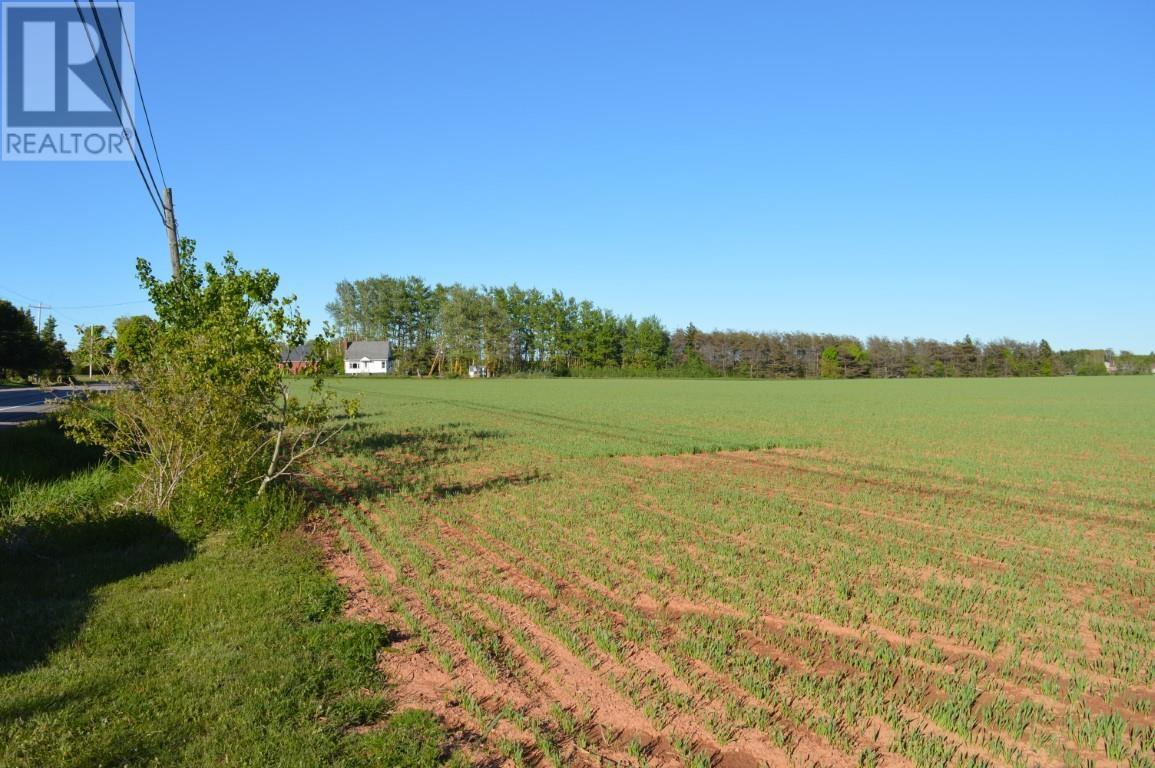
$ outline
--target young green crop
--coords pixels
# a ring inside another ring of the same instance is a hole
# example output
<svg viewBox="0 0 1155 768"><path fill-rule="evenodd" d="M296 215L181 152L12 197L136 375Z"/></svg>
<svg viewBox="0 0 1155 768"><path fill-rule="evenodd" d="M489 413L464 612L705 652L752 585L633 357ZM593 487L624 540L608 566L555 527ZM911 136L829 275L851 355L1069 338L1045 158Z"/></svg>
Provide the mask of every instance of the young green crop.
<svg viewBox="0 0 1155 768"><path fill-rule="evenodd" d="M1143 764L1152 748L1147 730L1155 668L1151 628L1155 619L1155 456L1147 425L1155 414L1150 380L919 381L915 382L431 381L339 380L333 386L362 400L367 423L342 437L341 454L314 467L338 524L374 554L358 561L367 572L378 556L397 576L381 593L451 661L442 667L464 681L473 670L530 702L518 712L524 761L590 763L589 744L636 765L640 760L601 709L615 695L649 743L667 745L644 760L691 762L758 743L781 761L803 764L815 753L841 754L847 763L880 764L899 754L919 765L1070 764L1107 759Z"/></svg>

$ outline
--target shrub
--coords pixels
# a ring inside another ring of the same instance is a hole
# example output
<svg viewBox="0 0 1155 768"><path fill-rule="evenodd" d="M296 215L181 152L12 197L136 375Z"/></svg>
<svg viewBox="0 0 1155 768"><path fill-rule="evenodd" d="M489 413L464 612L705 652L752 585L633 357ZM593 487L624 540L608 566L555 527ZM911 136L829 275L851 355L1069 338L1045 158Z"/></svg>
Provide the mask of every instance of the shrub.
<svg viewBox="0 0 1155 768"><path fill-rule="evenodd" d="M148 356L134 364L131 381L95 402L75 405L64 418L69 432L79 440L99 446L128 465L136 477L131 505L146 512L169 514L186 534L215 527L246 507L247 499L263 494L273 481L288 476L292 467L335 433L326 426L338 407L332 394L323 392L318 378L311 401L303 402L289 396L279 368L279 348L303 344L307 325L293 304L295 298L276 296L279 278L269 270L244 271L230 252L219 268L209 263L199 270L194 258L195 243L187 238L181 242L180 274L167 283L156 278L145 260L137 261L138 276L153 304L157 319L147 344ZM253 520L268 512L271 507L247 510ZM354 415L356 404L345 403L346 415Z"/></svg>

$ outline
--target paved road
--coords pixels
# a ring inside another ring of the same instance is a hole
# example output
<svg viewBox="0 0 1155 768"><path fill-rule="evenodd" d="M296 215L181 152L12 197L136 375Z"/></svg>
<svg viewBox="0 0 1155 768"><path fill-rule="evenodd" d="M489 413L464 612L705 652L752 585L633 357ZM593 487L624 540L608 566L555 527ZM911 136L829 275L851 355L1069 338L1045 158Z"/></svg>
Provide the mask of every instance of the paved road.
<svg viewBox="0 0 1155 768"><path fill-rule="evenodd" d="M54 408L58 407L68 398L76 394L107 389L107 385L96 385L92 386L62 386L43 389L34 387L20 388L0 388L0 428L40 418Z"/></svg>

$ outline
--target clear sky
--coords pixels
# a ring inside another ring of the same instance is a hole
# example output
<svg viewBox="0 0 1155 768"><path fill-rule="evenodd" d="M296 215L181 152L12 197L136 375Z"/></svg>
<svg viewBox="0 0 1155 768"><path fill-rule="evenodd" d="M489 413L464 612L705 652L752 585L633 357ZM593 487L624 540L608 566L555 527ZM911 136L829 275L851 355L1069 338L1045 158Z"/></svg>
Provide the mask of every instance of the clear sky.
<svg viewBox="0 0 1155 768"><path fill-rule="evenodd" d="M1108 346L1146 353L1155 348L1155 7L1150 0L911 2L592 2L267 2L142 0L136 4L136 45L144 90L181 226L210 261L233 249L243 265L272 267L318 329L336 280L382 274L417 274L431 281L551 288L636 316L655 313L670 326L842 332L865 335L1046 339L1055 347ZM54 304L63 321L103 321L148 306L83 307L141 300L132 264L141 255L168 269L164 232L131 163L0 163L0 297Z"/></svg>

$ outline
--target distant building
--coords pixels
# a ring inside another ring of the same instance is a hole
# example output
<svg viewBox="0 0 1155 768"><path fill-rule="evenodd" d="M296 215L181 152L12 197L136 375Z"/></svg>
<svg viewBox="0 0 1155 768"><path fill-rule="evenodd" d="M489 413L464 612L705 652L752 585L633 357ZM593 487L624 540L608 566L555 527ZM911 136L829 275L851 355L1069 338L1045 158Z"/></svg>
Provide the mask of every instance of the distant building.
<svg viewBox="0 0 1155 768"><path fill-rule="evenodd" d="M349 344L344 353L344 369L346 374L354 375L369 374L387 374L395 372L395 366L389 341L356 341Z"/></svg>
<svg viewBox="0 0 1155 768"><path fill-rule="evenodd" d="M1117 371L1117 364L1113 361L1105 361L1104 364L1107 373L1111 374L1115 374Z"/></svg>
<svg viewBox="0 0 1155 768"><path fill-rule="evenodd" d="M476 365L470 365L468 369L468 374L469 378L487 377L488 373L484 367Z"/></svg>
<svg viewBox="0 0 1155 768"><path fill-rule="evenodd" d="M315 370L318 364L316 360L312 359L312 344L306 343L292 348L285 346L281 346L279 367L291 373L298 374Z"/></svg>

